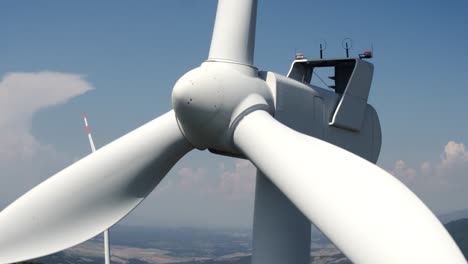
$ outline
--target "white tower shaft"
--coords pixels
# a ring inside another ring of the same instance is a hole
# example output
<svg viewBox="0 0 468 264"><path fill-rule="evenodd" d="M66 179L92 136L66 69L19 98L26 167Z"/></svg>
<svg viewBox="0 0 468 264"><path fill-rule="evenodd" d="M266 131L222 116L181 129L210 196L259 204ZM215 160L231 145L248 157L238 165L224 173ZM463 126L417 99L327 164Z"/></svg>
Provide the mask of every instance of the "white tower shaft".
<svg viewBox="0 0 468 264"><path fill-rule="evenodd" d="M261 171L257 170L254 213L253 244L252 264L264 264L262 263L275 264L291 263L298 264L306 264L310 263L311 227L310 222L296 207Z"/></svg>

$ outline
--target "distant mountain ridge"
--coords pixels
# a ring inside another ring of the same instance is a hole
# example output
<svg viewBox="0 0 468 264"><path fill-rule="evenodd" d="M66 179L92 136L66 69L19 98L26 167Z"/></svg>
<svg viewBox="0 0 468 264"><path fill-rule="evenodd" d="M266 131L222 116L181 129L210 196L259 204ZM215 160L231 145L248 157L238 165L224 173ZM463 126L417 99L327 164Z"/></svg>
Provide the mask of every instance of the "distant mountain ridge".
<svg viewBox="0 0 468 264"><path fill-rule="evenodd" d="M464 218L449 223L445 225L448 231L454 239L457 244L460 248L464 255L467 260L468 258L468 218Z"/></svg>
<svg viewBox="0 0 468 264"><path fill-rule="evenodd" d="M468 218L468 209L461 209L463 210L459 210L452 212L444 214L437 215L437 216L441 222L445 224L451 222L461 219L466 218Z"/></svg>

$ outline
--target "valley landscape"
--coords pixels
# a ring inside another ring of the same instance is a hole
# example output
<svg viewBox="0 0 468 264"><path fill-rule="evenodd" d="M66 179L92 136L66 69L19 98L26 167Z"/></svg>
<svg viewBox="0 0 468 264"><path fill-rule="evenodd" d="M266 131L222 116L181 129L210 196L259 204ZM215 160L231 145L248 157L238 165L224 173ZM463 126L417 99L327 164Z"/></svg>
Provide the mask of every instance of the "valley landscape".
<svg viewBox="0 0 468 264"><path fill-rule="evenodd" d="M192 228L171 228L137 227L118 225L111 230L112 252L112 263L117 264L169 264L173 263L186 264L250 264L252 251L252 240L251 229L214 229ZM102 254L103 250L102 237L98 236L82 244L55 254L24 263L33 264L100 264L104 262ZM347 264L352 263L317 230L313 229L312 233L311 254L311 264ZM445 224L447 229L454 238L466 257L468 253L468 218L461 218ZM457 218L453 215L450 219Z"/></svg>

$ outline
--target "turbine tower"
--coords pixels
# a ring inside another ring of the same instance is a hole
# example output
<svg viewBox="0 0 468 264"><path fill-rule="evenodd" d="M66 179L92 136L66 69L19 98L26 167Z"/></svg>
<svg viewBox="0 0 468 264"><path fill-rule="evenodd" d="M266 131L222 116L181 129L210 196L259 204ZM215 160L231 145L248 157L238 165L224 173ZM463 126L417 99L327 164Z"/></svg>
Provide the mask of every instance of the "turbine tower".
<svg viewBox="0 0 468 264"><path fill-rule="evenodd" d="M103 233L104 241L104 252L105 264L110 264L110 258L111 260L110 251L109 231L107 228ZM88 124L87 118L85 113L83 112L82 114L85 125L86 131L89 141L92 153L94 153L96 150L92 136L90 128Z"/></svg>
<svg viewBox="0 0 468 264"><path fill-rule="evenodd" d="M294 61L288 76L260 70L254 66L254 55L257 0L219 0L208 59L199 66L183 75L175 84L172 91L172 110L109 144L54 175L25 194L0 213L0 263L16 262L57 252L87 240L109 228L133 210L158 184L172 167L186 154L194 149L207 150L217 154L239 157L250 160L258 170L254 218L254 244L252 262L256 264L308 263L311 221L355 264L395 264L434 263L466 264L464 257L450 235L430 210L403 184L390 174L375 165L380 151L381 139L380 126L376 110L367 103L374 65L363 60L351 58L313 61L304 59ZM334 68L334 90L330 91L310 84L314 68L327 65Z"/></svg>

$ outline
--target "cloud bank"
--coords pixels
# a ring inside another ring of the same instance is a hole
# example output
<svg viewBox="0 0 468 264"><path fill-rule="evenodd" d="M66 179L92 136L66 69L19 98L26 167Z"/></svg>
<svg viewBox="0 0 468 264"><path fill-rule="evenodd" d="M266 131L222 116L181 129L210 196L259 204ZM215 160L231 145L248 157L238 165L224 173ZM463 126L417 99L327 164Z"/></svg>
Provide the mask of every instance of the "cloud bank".
<svg viewBox="0 0 468 264"><path fill-rule="evenodd" d="M31 134L32 120L35 113L42 109L63 104L73 98L93 89L92 85L85 80L81 75L48 71L32 73L24 72L7 73L0 81L0 167L2 172L0 176L0 185L2 190L0 194L0 209L5 206L18 196L46 178L51 169L59 164L69 162L50 146L40 142Z"/></svg>
<svg viewBox="0 0 468 264"><path fill-rule="evenodd" d="M445 146L439 160L434 162L425 161L417 167L408 166L404 160L398 160L390 171L393 175L399 179L417 194L430 207L438 213L444 213L456 210L468 208L468 151L463 143L458 143L454 141L449 141Z"/></svg>
<svg viewBox="0 0 468 264"><path fill-rule="evenodd" d="M217 158L218 162L202 167L184 167L176 168L168 174L155 190L123 223L142 225L190 226L215 227L251 227L253 219L253 208L256 168L247 160L227 158Z"/></svg>
<svg viewBox="0 0 468 264"><path fill-rule="evenodd" d="M154 193L136 210L127 223L149 225L188 225L211 226L251 226L253 218L253 208L256 168L247 160L225 159L221 162L203 167L181 167L171 172L156 189ZM402 160L398 160L389 171L411 189L433 210L437 213L443 213L468 208L468 152L463 143L449 141L444 148L440 157L436 154L436 161L430 162L426 161L417 166L411 166Z"/></svg>
<svg viewBox="0 0 468 264"><path fill-rule="evenodd" d="M226 159L225 161L213 165L202 167L186 167L178 168L165 178L161 185L156 188L155 194L149 197L142 207L136 210L136 214L143 220L144 212L152 210L153 214L147 218L151 222L139 222L138 217L132 217L133 223L140 223L145 225L171 223L175 225L182 225L186 224L206 226L217 226L221 223L225 226L252 226L256 168L248 161L242 160ZM445 146L439 158L432 162L425 161L418 166L411 166L402 160L398 160L389 171L411 189L433 210L437 213L445 213L461 209L468 208L468 151L463 143L449 141ZM170 221L177 218L177 222Z"/></svg>

